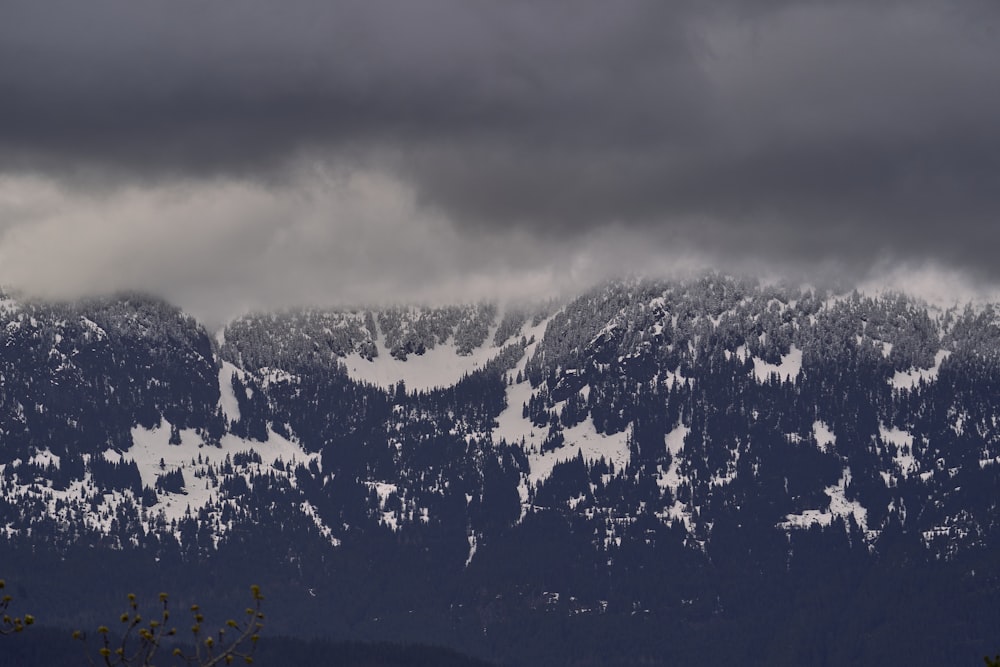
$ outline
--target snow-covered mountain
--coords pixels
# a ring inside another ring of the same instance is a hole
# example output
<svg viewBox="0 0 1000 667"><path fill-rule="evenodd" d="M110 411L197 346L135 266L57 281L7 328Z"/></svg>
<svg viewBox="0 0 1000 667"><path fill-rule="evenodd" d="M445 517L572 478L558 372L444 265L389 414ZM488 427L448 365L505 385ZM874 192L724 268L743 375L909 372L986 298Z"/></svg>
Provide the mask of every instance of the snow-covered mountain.
<svg viewBox="0 0 1000 667"><path fill-rule="evenodd" d="M62 305L4 299L0 308L0 564L41 590L38 599L66 618L58 597L99 552L140 573L196 568L219 581L254 568L239 554L254 553L274 586L290 632L434 640L519 663L547 661L538 641L508 642L527 625L554 628L571 623L591 641L612 632L622 664L659 655L707 655L701 632L713 627L746 649L764 617L783 624L809 610L820 625L844 611L880 608L853 592L874 575L896 583L934 582L913 596L948 611L969 597L941 598L946 587L996 590L1000 531L1000 312L990 306L935 309L905 296L842 294L710 275L691 281L610 283L562 304L517 308L480 304L440 308L309 310L241 317L214 337L175 307L139 294ZM897 624L912 622L901 599L886 607L899 618L873 629L872 637L911 641L914 653L930 661L955 646L939 640L935 654ZM25 553L42 553L74 566L41 584ZM638 617L675 620L676 629L651 639ZM786 600L806 591L833 599L833 608ZM758 664L781 664L775 647L758 651ZM304 606L328 615L337 627L302 616ZM881 655L870 647L852 653L858 665ZM791 644L815 642L810 629L800 629Z"/></svg>

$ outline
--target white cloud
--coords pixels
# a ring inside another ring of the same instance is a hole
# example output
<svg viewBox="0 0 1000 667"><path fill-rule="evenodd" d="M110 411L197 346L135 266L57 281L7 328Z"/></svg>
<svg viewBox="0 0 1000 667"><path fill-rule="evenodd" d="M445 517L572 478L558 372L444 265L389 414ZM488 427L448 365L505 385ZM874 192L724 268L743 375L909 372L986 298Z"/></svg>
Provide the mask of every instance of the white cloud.
<svg viewBox="0 0 1000 667"><path fill-rule="evenodd" d="M147 184L101 190L85 190L33 176L9 177L0 181L0 283L46 297L67 298L126 289L145 290L164 295L213 325L246 310L301 305L548 297L562 291L573 292L622 269L636 269L627 259L640 244L626 235L603 233L560 242L538 240L522 229L503 233L462 234L445 220L420 208L408 186L374 172L331 172L319 167L300 170L295 178L278 186L228 179Z"/></svg>
<svg viewBox="0 0 1000 667"><path fill-rule="evenodd" d="M776 277L793 275L804 281L819 282L844 272L834 264L806 266L792 257L778 264L754 258L692 251L704 246L665 228L640 230L612 225L586 232L541 234L522 227L503 230L469 229L419 205L411 186L373 170L334 170L312 164L278 184L251 180L221 179L157 182L107 188L80 187L36 176L0 177L0 283L39 296L67 298L125 290L149 291L167 297L213 327L247 310L276 309L290 306L523 299L577 294L596 282L627 274L654 276L685 274L707 268ZM962 272L935 266L886 264L862 277L864 289L887 288L910 292L936 303L997 298L996 286L978 286Z"/></svg>

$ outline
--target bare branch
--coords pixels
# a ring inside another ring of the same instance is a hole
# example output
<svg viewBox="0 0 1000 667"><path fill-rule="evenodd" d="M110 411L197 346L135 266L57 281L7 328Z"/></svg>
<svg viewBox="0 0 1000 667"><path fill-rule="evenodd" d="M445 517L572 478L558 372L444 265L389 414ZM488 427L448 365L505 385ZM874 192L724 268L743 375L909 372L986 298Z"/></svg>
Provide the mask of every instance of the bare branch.
<svg viewBox="0 0 1000 667"><path fill-rule="evenodd" d="M258 586L251 586L254 606L246 609L246 618L241 622L230 620L214 635L204 636L203 629L204 618L198 605L191 605L193 623L191 628L194 650L190 655L179 647L173 649L172 656L183 664L193 667L212 667L216 665L229 664L238 659L248 664L253 662L253 656L263 625L264 615L261 609L263 597ZM177 629L168 625L170 614L168 595L162 592L159 597L162 609L158 616L146 622L140 614L135 595L129 594L129 608L119 619L125 626L120 639L112 649L111 632L107 626L98 627L97 632L101 637L101 646L97 651L101 664L107 667L152 667L152 662L165 642L177 637ZM85 633L77 631L72 635L86 644L87 638ZM91 665L95 664L89 648L84 650Z"/></svg>
<svg viewBox="0 0 1000 667"><path fill-rule="evenodd" d="M22 632L25 628L34 624L35 619L30 613L23 616L12 616L8 613L9 607L14 598L8 594L3 594L0 598L0 636ZM5 590L6 585L4 580L0 580L0 591Z"/></svg>

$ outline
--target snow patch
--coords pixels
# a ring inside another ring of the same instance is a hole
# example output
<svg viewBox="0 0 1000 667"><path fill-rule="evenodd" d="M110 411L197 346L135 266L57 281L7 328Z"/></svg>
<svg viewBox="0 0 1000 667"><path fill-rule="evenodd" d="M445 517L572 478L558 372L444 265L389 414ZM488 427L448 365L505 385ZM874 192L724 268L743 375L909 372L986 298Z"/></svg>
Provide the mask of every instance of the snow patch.
<svg viewBox="0 0 1000 667"><path fill-rule="evenodd" d="M324 539L328 540L332 546L337 547L341 546L341 540L332 535L332 530L326 525L322 521L315 509L309 501L305 501L300 504L300 510L315 523L314 524Z"/></svg>
<svg viewBox="0 0 1000 667"><path fill-rule="evenodd" d="M896 428L887 429L884 425L880 424L880 437L883 442L890 443L895 446L894 461L902 477L905 478L919 469L913 453L913 436L907 431Z"/></svg>
<svg viewBox="0 0 1000 667"><path fill-rule="evenodd" d="M263 442L249 440L230 434L224 435L219 446L207 445L194 429L180 429L181 442L178 446L169 443L172 426L164 419L158 427L147 429L137 426L132 429L133 446L125 453L110 449L103 454L107 460L118 463L130 459L135 461L144 487L154 488L158 476L179 469L185 478L185 494L161 493L158 508L164 510L167 519L180 518L189 510L195 512L209 503L216 490L209 488L205 479L194 475L211 465L222 465L236 453L254 451L261 457L262 465L272 466L279 459L286 463L296 462L306 464L314 461L319 465L319 453L308 453L297 444L269 430L267 440Z"/></svg>
<svg viewBox="0 0 1000 667"><path fill-rule="evenodd" d="M851 480L850 467L845 467L841 478L836 485L829 486L824 491L830 500L828 509L807 510L801 513L787 515L784 521L778 523L777 526L784 529L805 529L817 524L824 527L829 526L835 517L842 517L853 516L856 523L863 531L867 531L867 510L858 501L848 501L846 497L846 488Z"/></svg>
<svg viewBox="0 0 1000 667"><path fill-rule="evenodd" d="M671 457L671 462L667 470L660 470L656 480L658 487L662 489L669 489L674 495L684 481L680 473L681 454L684 448L684 440L691 431L690 427L680 424L665 435L665 446ZM675 500L672 506L666 508L657 514L661 519L670 521L679 520L684 524L687 531L691 532L693 525L693 512L687 504Z"/></svg>
<svg viewBox="0 0 1000 667"><path fill-rule="evenodd" d="M468 536L469 552L465 563L465 567L468 567L471 563L474 557L477 550L477 538L475 532L471 531Z"/></svg>
<svg viewBox="0 0 1000 667"><path fill-rule="evenodd" d="M537 450L547 433L544 427L538 428L527 418L523 416L523 409L533 394L531 384L525 379L520 383L509 385L506 390L507 406L497 418L497 426L493 429L492 438L495 443L502 439L509 443L523 443L526 451L533 449ZM523 332L528 341L534 338L535 342L528 345L518 364L509 374L515 377L520 373L523 377L528 361L533 355L551 318L549 318ZM527 491L525 487L521 499L526 500ZM589 393L589 387L583 388Z"/></svg>
<svg viewBox="0 0 1000 667"><path fill-rule="evenodd" d="M496 326L490 328L485 343L465 356L459 355L451 341L439 344L420 355L411 353L404 362L393 357L381 338L377 342L377 355L371 361L356 352L346 356L344 360L348 374L353 380L369 383L387 389L393 389L399 382L403 382L408 390L425 391L454 385L465 376L481 368L498 355L501 349L493 346L492 342Z"/></svg>
<svg viewBox="0 0 1000 667"><path fill-rule="evenodd" d="M375 481L366 482L366 485L375 490L380 507L383 507L391 494L397 492L397 485L391 483Z"/></svg>
<svg viewBox="0 0 1000 667"><path fill-rule="evenodd" d="M219 373L220 400L219 404L225 419L231 422L237 422L240 418L239 404L235 395L232 383L232 377L235 374L242 379L243 372L231 363L223 361Z"/></svg>
<svg viewBox="0 0 1000 667"><path fill-rule="evenodd" d="M657 483L660 488L669 488L674 491L683 481L679 473L680 457L684 447L684 440L690 432L690 427L679 425L664 436L665 446L671 457L671 463L666 471L661 471L657 478Z"/></svg>
<svg viewBox="0 0 1000 667"><path fill-rule="evenodd" d="M818 447L824 452L831 451L836 444L836 437L830 427L821 420L818 420L813 423L813 435Z"/></svg>
<svg viewBox="0 0 1000 667"><path fill-rule="evenodd" d="M104 329L87 317L81 316L80 319L80 323L90 332L95 336L97 340L106 340L108 336Z"/></svg>
<svg viewBox="0 0 1000 667"><path fill-rule="evenodd" d="M42 468L46 468L50 465L56 468L59 468L61 463L61 458L47 449L36 452L33 456L29 458L28 463Z"/></svg>
<svg viewBox="0 0 1000 667"><path fill-rule="evenodd" d="M979 462L980 469L984 468L991 465L1000 465L1000 456L980 459Z"/></svg>
<svg viewBox="0 0 1000 667"><path fill-rule="evenodd" d="M907 371L897 371L889 381L897 389L910 390L918 386L922 382L931 382L936 380L942 363L946 359L950 356L951 352L943 349L936 352L934 364L930 369L911 369Z"/></svg>
<svg viewBox="0 0 1000 667"><path fill-rule="evenodd" d="M507 406L496 419L497 426L493 429L493 440L498 442L501 438L509 443L524 443L526 449L538 447L546 435L546 427L536 427L528 418L523 416L523 407L527 404L533 393L530 383L527 380L507 387ZM525 354L526 359L531 354Z"/></svg>
<svg viewBox="0 0 1000 667"><path fill-rule="evenodd" d="M772 364L755 357L752 359L754 366L754 374L758 382L762 384L768 382L772 375L776 374L780 380L793 382L800 372L802 364L802 351L793 345L788 354L782 356L781 364Z"/></svg>
<svg viewBox="0 0 1000 667"><path fill-rule="evenodd" d="M665 374L664 382L668 388L672 388L676 386L681 387L686 381L690 386L694 383L693 379L684 376L681 371L680 365L673 371L666 371Z"/></svg>
<svg viewBox="0 0 1000 667"><path fill-rule="evenodd" d="M529 483L536 486L551 475L553 468L559 463L572 460L581 454L585 461L596 461L602 458L614 465L616 470L622 470L628 465L630 458L627 431L609 435L597 433L592 421L589 419L571 428L564 429L565 444L558 449L541 454L536 452L529 453Z"/></svg>

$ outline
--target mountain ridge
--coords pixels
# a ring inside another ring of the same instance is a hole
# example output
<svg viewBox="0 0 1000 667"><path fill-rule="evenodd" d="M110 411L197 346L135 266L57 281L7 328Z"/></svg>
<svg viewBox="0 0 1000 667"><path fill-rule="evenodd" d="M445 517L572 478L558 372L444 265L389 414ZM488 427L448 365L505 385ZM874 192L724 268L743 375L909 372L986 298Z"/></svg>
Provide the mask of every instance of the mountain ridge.
<svg viewBox="0 0 1000 667"><path fill-rule="evenodd" d="M999 574L988 562L1000 538L1000 515L994 493L1000 481L1000 319L994 306L935 310L905 296L838 295L712 275L689 281L626 281L606 284L555 307L506 311L490 306L345 312L313 310L239 318L216 340L195 321L167 303L137 295L72 304L4 305L0 409L0 542L10 555L28 548L86 563L79 549L114 550L140 571L169 562L217 573L244 549L258 550L298 590L326 590L349 573L375 575L399 590L365 579L346 587L373 600L372 613L341 623L360 632L393 607L436 610L453 630L403 622L483 657L511 657L509 650L481 638L541 613L591 618L601 627L614 627L637 614L674 614L688 622L720 623L758 585L770 595L822 564L852 581L903 559L908 574L941 567L933 581L954 582L954 568L987 583ZM454 364L428 381L420 360L447 356ZM323 602L358 609L358 602L342 590ZM626 624L642 656L656 643ZM376 381L357 368L381 363L390 370ZM408 364L422 371L410 377L392 377ZM390 571L425 568L415 580ZM742 611L735 628L754 625ZM301 620L290 600L282 609ZM731 592L718 586L739 576Z"/></svg>

